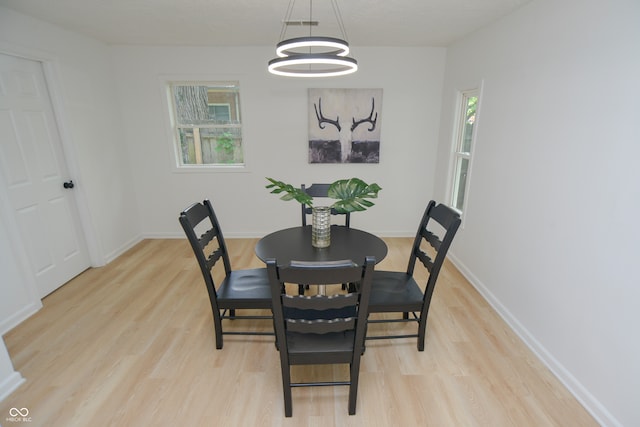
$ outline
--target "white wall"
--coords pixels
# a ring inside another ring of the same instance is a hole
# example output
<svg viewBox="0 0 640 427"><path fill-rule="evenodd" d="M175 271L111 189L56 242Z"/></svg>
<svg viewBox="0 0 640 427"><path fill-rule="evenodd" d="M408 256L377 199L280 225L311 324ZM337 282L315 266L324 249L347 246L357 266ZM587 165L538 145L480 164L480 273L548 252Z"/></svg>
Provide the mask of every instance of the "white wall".
<svg viewBox="0 0 640 427"><path fill-rule="evenodd" d="M216 48L118 47L112 48L125 127L125 140L129 150L140 212L150 211L153 215L143 215L143 233L147 236L183 236L177 218L179 212L191 203L207 198L211 199L227 236L260 236L277 229L299 223L299 209L297 203L281 201L265 189L267 175L295 184L332 181L336 179L357 176L368 182L376 182L383 188L373 209L352 215L352 225L386 235L413 235L424 206L433 197L440 103L446 50L439 48L352 48L361 68L355 75L328 79L297 79L272 76L266 72L266 64L274 54L273 47ZM247 168L245 173L182 173L173 171L174 160L168 127L168 115L163 97L163 78L231 79L240 81L244 139ZM349 164L327 165L307 164L307 89L315 87L383 88L381 149L379 165ZM394 63L402 63L400 72L394 67Z"/></svg>
<svg viewBox="0 0 640 427"><path fill-rule="evenodd" d="M636 269L640 253L639 243L640 191L637 164L640 153L638 130L640 87L640 3L636 0L536 0L494 25L468 37L448 49L437 176L438 197L444 197L448 172L455 90L471 88L484 79L469 197L464 223L452 248L458 265L499 311L604 425L640 426L640 410L638 406L640 343L638 339L640 288Z"/></svg>

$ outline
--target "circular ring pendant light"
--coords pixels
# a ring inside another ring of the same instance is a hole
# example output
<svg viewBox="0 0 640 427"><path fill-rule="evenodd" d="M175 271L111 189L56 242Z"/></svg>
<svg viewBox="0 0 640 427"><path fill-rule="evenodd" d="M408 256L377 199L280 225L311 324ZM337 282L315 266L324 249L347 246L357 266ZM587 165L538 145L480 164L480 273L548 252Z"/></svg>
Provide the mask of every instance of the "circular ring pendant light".
<svg viewBox="0 0 640 427"><path fill-rule="evenodd" d="M310 0L309 13L310 17L309 21L289 21L295 0L290 0L281 35L281 40L276 46L276 57L268 62L268 71L272 74L291 77L330 77L350 74L358 70L357 60L347 56L350 51L347 41L344 28L336 0L331 0L335 16L344 39L324 36L315 36L311 34L311 26L318 24L312 18L312 0ZM309 36L292 38L283 40L288 22L294 22L298 25L303 24L309 25Z"/></svg>
<svg viewBox="0 0 640 427"><path fill-rule="evenodd" d="M343 57L327 54L300 54L270 60L268 64L268 71L273 74L291 77L332 77L350 74L357 71L357 61L349 57Z"/></svg>
<svg viewBox="0 0 640 427"><path fill-rule="evenodd" d="M308 53L312 49L314 50L319 49L324 51L314 53L321 53L338 56L345 56L349 54L349 46L347 42L341 39L329 37L316 36L314 37L311 36L307 37L302 37L294 38L282 41L276 45L276 56L283 57ZM326 52L322 49L326 47Z"/></svg>

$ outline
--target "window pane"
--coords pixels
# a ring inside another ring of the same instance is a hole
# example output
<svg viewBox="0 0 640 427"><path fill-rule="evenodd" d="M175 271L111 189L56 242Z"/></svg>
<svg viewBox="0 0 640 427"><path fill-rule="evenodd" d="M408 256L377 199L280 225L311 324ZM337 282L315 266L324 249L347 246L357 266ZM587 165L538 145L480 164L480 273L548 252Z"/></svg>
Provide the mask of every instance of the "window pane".
<svg viewBox="0 0 640 427"><path fill-rule="evenodd" d="M179 129L180 149L182 164L195 164L195 151L193 133L193 129Z"/></svg>
<svg viewBox="0 0 640 427"><path fill-rule="evenodd" d="M179 165L190 165L243 164L243 153L239 89L237 83L230 82L188 84L176 83L170 84L173 103L173 116L175 121L179 161Z"/></svg>
<svg viewBox="0 0 640 427"><path fill-rule="evenodd" d="M463 207L468 173L469 160L465 158L459 158L457 163L456 172L456 187L454 191L454 197L453 204L456 209L462 211Z"/></svg>
<svg viewBox="0 0 640 427"><path fill-rule="evenodd" d="M230 105L209 105L209 118L217 122L230 122L231 118L230 109Z"/></svg>
<svg viewBox="0 0 640 427"><path fill-rule="evenodd" d="M477 97L473 96L466 99L466 107L465 114L464 123L462 131L461 152L470 153L471 149L471 144L476 115Z"/></svg>
<svg viewBox="0 0 640 427"><path fill-rule="evenodd" d="M177 85L173 87L174 101L176 112L176 121L178 125L191 125L206 124L211 122L209 118L207 99L207 86L193 86Z"/></svg>
<svg viewBox="0 0 640 427"><path fill-rule="evenodd" d="M478 90L468 90L460 93L458 108L459 114L455 139L452 143L455 148L453 153L454 159L454 167L451 178L451 187L450 202L451 206L461 212L463 212L465 197L469 180L469 172L472 156L472 146L477 118Z"/></svg>
<svg viewBox="0 0 640 427"><path fill-rule="evenodd" d="M203 164L214 164L219 163L226 164L241 163L243 162L241 146L241 133L239 128L207 128L201 130L200 136L202 144L203 160Z"/></svg>

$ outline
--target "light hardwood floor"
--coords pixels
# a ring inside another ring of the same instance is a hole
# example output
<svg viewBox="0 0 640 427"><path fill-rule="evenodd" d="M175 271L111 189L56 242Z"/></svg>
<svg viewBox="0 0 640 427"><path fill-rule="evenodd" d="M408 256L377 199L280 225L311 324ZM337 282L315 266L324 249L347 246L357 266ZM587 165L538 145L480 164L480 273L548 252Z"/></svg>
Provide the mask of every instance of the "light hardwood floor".
<svg viewBox="0 0 640 427"><path fill-rule="evenodd" d="M322 426L597 426L593 418L538 360L452 265L447 263L440 276L430 309L425 352L417 352L415 339L369 341L363 357L356 415L347 415L347 387L302 388L293 390L293 418L284 418L279 359L271 337L225 337L223 350L215 350L210 307L203 282L187 240L145 240L109 265L88 270L46 298L43 309L4 336L15 367L28 381L0 404L0 425L28 425L8 421L10 408L29 408L30 426ZM253 253L255 239L227 239L234 269L262 265ZM412 238L386 238L390 255L377 267L404 270ZM344 368L296 366L293 375L312 379L320 375L345 376ZM269 322L255 321L255 329L271 329ZM398 325L371 325L397 329Z"/></svg>

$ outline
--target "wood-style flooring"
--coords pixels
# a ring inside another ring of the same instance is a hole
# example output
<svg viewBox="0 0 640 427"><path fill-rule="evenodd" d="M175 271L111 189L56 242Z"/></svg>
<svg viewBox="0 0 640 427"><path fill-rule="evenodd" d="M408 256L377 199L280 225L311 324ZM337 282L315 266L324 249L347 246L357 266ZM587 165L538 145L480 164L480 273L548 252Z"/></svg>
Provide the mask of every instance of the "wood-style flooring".
<svg viewBox="0 0 640 427"><path fill-rule="evenodd" d="M347 387L298 388L293 390L293 418L284 417L279 359L271 336L225 336L223 350L215 350L211 311L205 287L191 250L185 239L145 240L105 267L89 269L43 300L44 308L3 336L15 367L27 381L0 404L0 423L4 426L24 425L53 427L146 426L435 426L562 426L597 426L595 420L535 356L453 266L447 262L440 276L430 309L425 352L417 352L415 339L368 341L362 363L356 416L347 415ZM227 239L234 269L264 265L254 256L255 239ZM405 270L412 238L385 238L390 252L378 268ZM346 376L346 368L298 366L293 372L294 377ZM8 420L10 408L29 408L29 424ZM272 329L270 321L255 321L255 329ZM370 326L399 328L398 324Z"/></svg>

